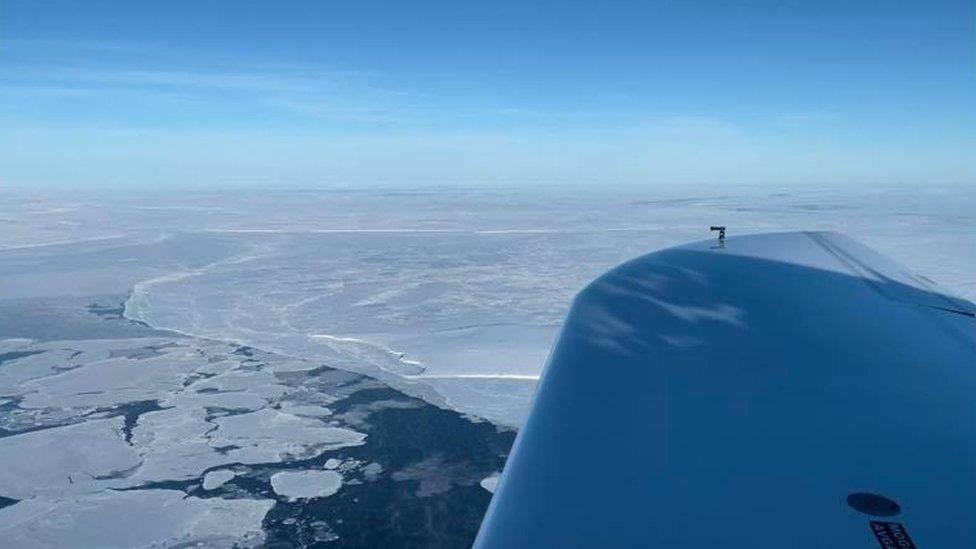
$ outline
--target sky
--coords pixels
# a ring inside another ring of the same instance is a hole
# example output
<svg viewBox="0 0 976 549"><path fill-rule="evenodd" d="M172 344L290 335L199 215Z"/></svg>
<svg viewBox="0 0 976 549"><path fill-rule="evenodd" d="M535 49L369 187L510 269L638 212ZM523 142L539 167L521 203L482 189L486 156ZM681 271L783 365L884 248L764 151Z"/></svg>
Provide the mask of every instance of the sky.
<svg viewBox="0 0 976 549"><path fill-rule="evenodd" d="M699 0L626 2L212 1L168 2L5 0L0 6L0 186L165 188L241 186L315 187L496 185L683 186L704 184L847 185L976 184L976 4L972 0L846 1Z"/></svg>

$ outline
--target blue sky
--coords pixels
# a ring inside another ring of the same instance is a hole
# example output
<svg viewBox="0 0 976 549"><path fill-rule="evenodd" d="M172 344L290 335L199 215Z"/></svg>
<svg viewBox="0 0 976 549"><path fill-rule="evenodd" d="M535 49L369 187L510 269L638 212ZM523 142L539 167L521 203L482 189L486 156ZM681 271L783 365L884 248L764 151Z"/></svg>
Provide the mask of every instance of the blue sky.
<svg viewBox="0 0 976 549"><path fill-rule="evenodd" d="M537 185L851 184L976 184L976 5L970 0L946 1L420 2L74 2L6 0L0 8L0 181L7 185L156 187L260 185L290 186Z"/></svg>

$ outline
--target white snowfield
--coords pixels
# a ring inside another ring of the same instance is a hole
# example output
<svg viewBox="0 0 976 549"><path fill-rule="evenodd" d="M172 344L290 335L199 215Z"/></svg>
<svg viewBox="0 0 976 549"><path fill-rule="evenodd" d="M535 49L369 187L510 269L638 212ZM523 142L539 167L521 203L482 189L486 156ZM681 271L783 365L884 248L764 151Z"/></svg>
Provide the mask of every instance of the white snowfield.
<svg viewBox="0 0 976 549"><path fill-rule="evenodd" d="M291 356L310 358L371 375L406 391L419 382L434 390L433 395L413 392L431 402L509 426L519 426L551 346L576 291L614 265L652 250L711 237L709 225L726 224L730 235L797 229L838 230L898 259L963 296L976 297L976 258L960 252L976 230L976 192L959 188L921 193L894 190L856 193L841 189L779 193L755 189L734 195L718 187L713 194L694 197L668 193L568 193L557 196L473 191L396 197L321 194L313 205L290 204L289 219L242 204L221 205L247 212L236 222L209 223L206 235L245 249L203 266L139 281L126 306L126 315L157 326L212 338L236 341Z"/></svg>
<svg viewBox="0 0 976 549"><path fill-rule="evenodd" d="M0 318L0 353L19 353L0 364L0 427L19 434L0 437L0 496L22 500L0 510L0 545L18 547L156 547L200 542L208 546L261 543L261 521L273 500L225 498L248 468L318 456L364 443L365 407L335 415L331 406L342 396L288 387L279 376L311 376L320 365L362 373L426 401L507 427L520 426L553 342L576 292L607 269L648 251L709 237L708 225L726 225L730 235L781 230L838 230L888 255L963 297L976 299L976 188L846 190L754 188L735 192L718 186L693 196L670 191L532 193L506 191L227 193L74 196L33 193L0 201L0 301L77 299L131 293L123 312L128 318L186 335L110 340L86 323L29 326L46 340L30 341L16 319ZM169 481L206 485L208 500L149 486ZM735 320L735 311L675 309L674 314ZM276 353L274 360L253 360L235 353L232 343ZM693 335L675 334L666 342L677 347L697 345ZM387 474L378 462L362 467L367 478ZM316 493L326 493L336 478L325 476Z"/></svg>
<svg viewBox="0 0 976 549"><path fill-rule="evenodd" d="M160 547L192 542L213 546L249 545L263 540L261 521L275 501L186 497L183 491L138 488L156 482L200 479L205 490L216 490L235 478L236 472L220 467L275 463L310 458L344 447L363 444L367 435L322 421L331 413L314 402L335 402L336 396L322 394L312 403L306 390L299 394L245 357L230 353L234 349L226 344L188 339L143 338L139 339L32 343L19 340L0 341L0 352L29 351L38 353L8 360L0 366L0 396L16 404L13 426L69 423L0 438L0 495L22 501L0 510L0 537L8 547ZM166 409L142 412L132 425L115 408L153 399Z"/></svg>
<svg viewBox="0 0 976 549"><path fill-rule="evenodd" d="M427 401L512 427L519 426L551 346L576 291L609 268L643 253L709 237L709 225L726 225L730 235L786 230L836 230L863 242L965 298L976 298L976 256L965 252L976 235L976 190L965 187L790 188L700 186L692 194L678 188L566 190L410 190L207 193L203 192L163 195L73 196L36 194L22 207L0 207L0 215L12 221L0 240L6 263L0 266L0 298L131 292L124 314L160 328L242 344L370 375ZM29 397L38 403L65 396L52 386L47 393ZM89 257L125 257L125 262L93 262ZM315 367L297 360L278 369ZM79 399L97 400L98 395L73 395ZM138 393L139 385L115 389Z"/></svg>

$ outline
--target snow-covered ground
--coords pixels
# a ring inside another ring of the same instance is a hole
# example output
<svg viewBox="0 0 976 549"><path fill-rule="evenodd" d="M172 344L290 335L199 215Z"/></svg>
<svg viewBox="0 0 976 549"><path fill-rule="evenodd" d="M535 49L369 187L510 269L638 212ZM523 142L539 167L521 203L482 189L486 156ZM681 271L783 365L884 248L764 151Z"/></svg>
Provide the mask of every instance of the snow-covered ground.
<svg viewBox="0 0 976 549"><path fill-rule="evenodd" d="M710 237L709 224L727 225L730 234L797 229L837 230L856 238L969 299L976 299L976 189L788 189L713 190L703 191L298 191L119 195L0 191L0 509L0 537L15 546L101 546L246 545L266 541L298 544L340 539L350 544L385 544L390 534L424 526L398 523L399 517L434 514L461 546L470 543L513 434L461 418L452 410L505 427L519 426L571 299L589 281L622 261L657 248Z"/></svg>
<svg viewBox="0 0 976 549"><path fill-rule="evenodd" d="M612 265L654 249L710 237L709 224L727 225L730 234L780 230L839 230L887 254L966 298L976 298L976 188L881 188L855 191L839 188L788 190L765 188L729 190L717 187L698 191L364 191L251 192L63 198L41 195L30 196L24 211L8 206L0 214L13 229L0 244L11 252L37 251L54 254L66 246L49 243L77 241L72 250L124 248L131 256L114 265L84 265L86 293L126 271L133 290L124 314L158 328L248 345L294 357L322 360L334 366L372 375L401 388L417 387L406 380L423 381L427 400L506 425L518 426L573 294ZM40 280L26 272L4 275L5 293L21 296L53 291L78 292L78 286L55 273ZM71 259L84 262L83 251ZM139 257L152 257L151 267Z"/></svg>

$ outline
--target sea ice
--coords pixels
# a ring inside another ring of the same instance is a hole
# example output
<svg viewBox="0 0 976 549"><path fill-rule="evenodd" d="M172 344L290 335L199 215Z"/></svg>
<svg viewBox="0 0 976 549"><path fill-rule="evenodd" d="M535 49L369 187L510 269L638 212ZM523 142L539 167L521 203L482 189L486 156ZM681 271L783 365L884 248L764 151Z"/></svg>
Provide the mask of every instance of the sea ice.
<svg viewBox="0 0 976 549"><path fill-rule="evenodd" d="M131 443L142 459L142 465L134 473L130 480L137 484L170 480L186 480L200 477L205 470L233 462L227 456L220 453L209 444L208 434L215 430L216 426L208 421L206 411L201 408L171 408L142 414L132 432Z"/></svg>
<svg viewBox="0 0 976 549"><path fill-rule="evenodd" d="M187 497L181 490L136 490L132 491L110 491L55 499L39 498L25 500L0 510L0 534L6 547L35 547L39 548L84 547L104 549L142 547L180 547L199 546L227 548L258 545L265 537L261 527L263 518L274 504L274 500L232 499Z"/></svg>
<svg viewBox="0 0 976 549"><path fill-rule="evenodd" d="M483 488L490 493L494 494L497 488L498 483L500 479L500 475L496 473L497 474L492 475L481 480L479 484Z"/></svg>
<svg viewBox="0 0 976 549"><path fill-rule="evenodd" d="M52 376L72 367L71 359L79 352L73 349L48 349L44 346L35 347L31 347L32 354L5 360L0 371L0 394L12 396L19 396L29 391L23 385L33 380L41 379Z"/></svg>
<svg viewBox="0 0 976 549"><path fill-rule="evenodd" d="M26 382L23 387L27 393L20 405L25 408L67 407L72 408L109 406L130 402L156 399L182 388L182 380L192 372L195 364L191 359L200 359L175 350L159 357L143 359L114 358L89 363L82 367L72 369L56 375Z"/></svg>
<svg viewBox="0 0 976 549"><path fill-rule="evenodd" d="M339 448L362 444L366 435L320 421L332 411L309 402L335 402L338 398L307 387L282 385L263 363L252 359L249 353L225 354L226 344L185 339L146 338L142 339L48 342L16 347L24 349L0 369L0 386L7 387L9 404L0 420L4 429L16 430L51 425L47 428L0 438L0 450L5 467L0 469L0 496L20 498L41 494L80 493L114 487L137 487L146 483L195 479L210 469L233 463L272 463L299 457L306 458ZM282 400L289 391L295 391L304 401ZM331 378L327 372L315 380ZM282 410L270 408L273 400ZM352 375L342 371L337 379ZM215 373L200 374L202 368ZM139 415L122 418L122 413Z"/></svg>
<svg viewBox="0 0 976 549"><path fill-rule="evenodd" d="M316 419L301 417L266 408L256 412L220 417L211 421L219 427L208 437L213 448L236 447L226 453L231 459L245 463L276 462L291 458L311 458L330 450L363 444L366 438L365 434L339 427L328 426Z"/></svg>
<svg viewBox="0 0 976 549"><path fill-rule="evenodd" d="M332 496L342 487L342 475L337 472L330 470L321 471L315 470L306 471L285 471L274 474L270 479L272 487L276 494L293 499L306 498L318 498Z"/></svg>
<svg viewBox="0 0 976 549"><path fill-rule="evenodd" d="M328 408L321 406L299 404L291 402L284 402L281 406L281 411L294 415L312 417L326 417L332 415L332 411Z"/></svg>
<svg viewBox="0 0 976 549"><path fill-rule="evenodd" d="M42 429L0 439L0 456L2 463L0 470L0 496L17 499L41 497L54 498L69 494L81 494L100 490L125 483L125 477L141 464L140 457L124 440L122 416L113 418L92 420L79 424Z"/></svg>
<svg viewBox="0 0 976 549"><path fill-rule="evenodd" d="M721 220L733 235L759 231L836 228L901 261L966 297L976 296L972 255L959 253L971 233L975 193L965 189L870 189L858 191L831 188L702 190L682 197L675 189L605 193L564 193L557 197L524 191L517 194L459 191L392 197L368 192L344 202L341 214L293 203L285 218L272 221L267 211L217 223L185 217L166 219L184 225L184 233L204 223L208 239L220 234L220 250L235 250L237 254L199 267L141 282L126 306L126 315L153 325L222 340L236 341L304 360L282 368L309 369L322 363L374 376L413 396L514 427L521 422L550 347L575 293L592 279L621 262L655 249L711 237L708 226ZM671 308L675 314L734 316L734 311L687 311ZM496 387L484 382L493 378L507 381Z"/></svg>
<svg viewBox="0 0 976 549"><path fill-rule="evenodd" d="M227 469L220 469L222 470L211 471L205 474L202 486L204 490L213 490L219 487L236 477L236 473L234 471Z"/></svg>
<svg viewBox="0 0 976 549"><path fill-rule="evenodd" d="M235 370L201 380L192 384L188 389L199 392L206 391L234 392L247 390L256 395L267 398L276 398L287 392L287 387L278 384L273 372L263 369L256 371L243 371Z"/></svg>
<svg viewBox="0 0 976 549"><path fill-rule="evenodd" d="M260 409L268 405L268 399L252 392L243 391L223 392L202 392L182 391L160 399L160 405L166 407L172 406L182 408L220 408L234 410L245 410L252 411Z"/></svg>

